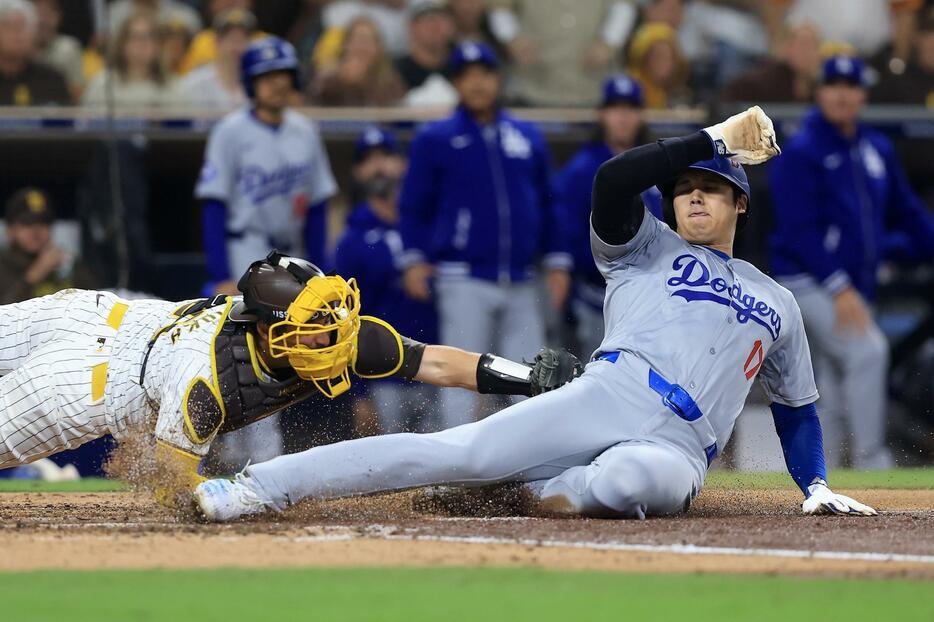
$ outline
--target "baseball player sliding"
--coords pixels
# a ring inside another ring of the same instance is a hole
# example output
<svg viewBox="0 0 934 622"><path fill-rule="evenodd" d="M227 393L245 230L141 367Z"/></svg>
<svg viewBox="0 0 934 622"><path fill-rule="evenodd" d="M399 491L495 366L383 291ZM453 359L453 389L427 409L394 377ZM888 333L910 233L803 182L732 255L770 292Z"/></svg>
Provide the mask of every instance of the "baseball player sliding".
<svg viewBox="0 0 934 622"><path fill-rule="evenodd" d="M453 386L491 393L532 395L562 385L581 370L571 353L543 350L531 366L449 347L426 345L401 336L388 323L361 313L360 295L353 279L325 275L310 262L273 253L251 265L237 284L243 297L222 296L179 303L147 300L127 302L110 293L74 289L0 308L0 469L22 464L74 447L109 433L119 438L133 425L147 424L154 413L157 457L181 469L188 495L201 478L199 464L217 434L235 430L286 408L318 391L333 398L350 388L351 373L368 378L395 376L443 386ZM177 498L172 490L156 491L162 502L173 505Z"/></svg>
<svg viewBox="0 0 934 622"><path fill-rule="evenodd" d="M754 379L758 376L767 393L790 474L804 493L803 512L875 515L874 509L831 491L826 481L820 424L814 404L817 396L802 319L792 295L751 265L731 257L735 233L749 212L749 187L741 164L759 164L780 153L770 119L756 106L704 131L632 149L603 164L594 179L590 245L596 263L607 282L604 340L583 375L560 389L512 406L484 420L432 434L399 434L342 442L252 465L234 480L211 480L198 486L194 498L207 519L219 521L284 508L306 497L321 499L436 484L478 485L508 481L526 482L526 490L551 511L589 516L642 518L686 511L702 487L708 467L728 440ZM645 209L638 195L655 184L662 191L664 224Z"/></svg>

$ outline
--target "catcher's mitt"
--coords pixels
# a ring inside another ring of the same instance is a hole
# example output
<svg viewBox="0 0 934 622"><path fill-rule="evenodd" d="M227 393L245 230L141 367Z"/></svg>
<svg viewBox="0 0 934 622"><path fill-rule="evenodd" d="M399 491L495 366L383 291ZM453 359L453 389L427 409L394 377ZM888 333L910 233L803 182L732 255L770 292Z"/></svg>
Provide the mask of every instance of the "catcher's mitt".
<svg viewBox="0 0 934 622"><path fill-rule="evenodd" d="M530 378L532 396L553 390L569 382L583 373L583 367L579 359L573 354L565 349L557 350L546 348L540 351L533 360Z"/></svg>

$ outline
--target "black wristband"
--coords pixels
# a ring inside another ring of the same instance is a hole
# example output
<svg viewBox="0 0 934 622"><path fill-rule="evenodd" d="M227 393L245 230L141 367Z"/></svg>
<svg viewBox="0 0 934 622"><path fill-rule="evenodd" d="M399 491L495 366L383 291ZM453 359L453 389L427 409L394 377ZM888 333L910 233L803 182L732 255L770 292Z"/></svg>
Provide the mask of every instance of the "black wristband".
<svg viewBox="0 0 934 622"><path fill-rule="evenodd" d="M531 367L496 356L492 354L487 353L482 355L477 367L477 389L480 394L524 395L532 396L530 377L531 373Z"/></svg>

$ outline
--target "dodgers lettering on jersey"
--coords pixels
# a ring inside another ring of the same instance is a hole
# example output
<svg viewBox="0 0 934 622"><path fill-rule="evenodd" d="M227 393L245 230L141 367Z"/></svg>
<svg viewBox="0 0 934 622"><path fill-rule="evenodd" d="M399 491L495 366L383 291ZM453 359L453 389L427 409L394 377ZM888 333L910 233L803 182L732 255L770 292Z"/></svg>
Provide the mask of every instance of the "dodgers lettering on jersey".
<svg viewBox="0 0 934 622"><path fill-rule="evenodd" d="M298 112L286 110L281 126L274 128L260 122L249 109L244 108L228 115L214 127L209 138L204 163L195 193L198 199L218 199L227 205L227 232L239 237L246 236L256 242L241 244L244 249L230 248L230 274L240 274L258 257L266 254L272 245L286 252L302 254L302 226L307 208L327 200L336 194L337 188L324 147L315 124Z"/></svg>
<svg viewBox="0 0 934 622"><path fill-rule="evenodd" d="M606 328L600 352L622 351L618 362L628 368L635 382L645 385L644 375L649 367L690 393L711 425L719 447L724 447L754 381L757 376L770 400L791 406L800 406L817 400L807 341L799 310L792 294L750 264L702 246L691 245L647 211L639 231L628 244L616 246L602 242L591 227L591 245L596 264L608 283L604 309ZM652 404L659 399L647 391Z"/></svg>

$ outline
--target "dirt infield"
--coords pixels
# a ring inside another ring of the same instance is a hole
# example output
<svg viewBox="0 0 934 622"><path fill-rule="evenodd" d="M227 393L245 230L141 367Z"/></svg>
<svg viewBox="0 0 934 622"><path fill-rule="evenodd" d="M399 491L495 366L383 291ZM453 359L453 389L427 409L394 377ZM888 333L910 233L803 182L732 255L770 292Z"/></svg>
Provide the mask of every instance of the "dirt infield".
<svg viewBox="0 0 934 622"><path fill-rule="evenodd" d="M427 507L418 492L299 506L284 515L231 525L207 525L167 515L147 497L130 493L0 493L0 570L68 568L355 566L535 565L550 568L666 572L770 573L845 576L934 578L934 490L886 490L844 491L878 508L883 513L875 518L800 517L796 491L730 491L710 490L703 493L687 516L643 521L623 521L511 517L508 508L485 508L485 516L449 516Z"/></svg>

